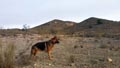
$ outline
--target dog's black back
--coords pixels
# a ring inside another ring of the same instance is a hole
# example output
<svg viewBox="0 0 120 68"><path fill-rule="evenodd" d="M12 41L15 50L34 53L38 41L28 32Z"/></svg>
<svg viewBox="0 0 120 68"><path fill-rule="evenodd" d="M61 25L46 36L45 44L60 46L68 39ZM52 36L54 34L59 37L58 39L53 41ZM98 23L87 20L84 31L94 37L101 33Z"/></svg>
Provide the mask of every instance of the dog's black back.
<svg viewBox="0 0 120 68"><path fill-rule="evenodd" d="M35 44L34 47L36 47L41 50L44 51L45 50L45 46L46 42L39 42Z"/></svg>

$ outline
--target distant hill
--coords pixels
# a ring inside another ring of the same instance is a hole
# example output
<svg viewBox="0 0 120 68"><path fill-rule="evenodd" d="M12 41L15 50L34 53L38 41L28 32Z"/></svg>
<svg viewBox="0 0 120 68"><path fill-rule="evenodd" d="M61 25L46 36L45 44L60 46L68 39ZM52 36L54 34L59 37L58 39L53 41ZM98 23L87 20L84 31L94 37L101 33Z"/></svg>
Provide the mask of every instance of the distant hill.
<svg viewBox="0 0 120 68"><path fill-rule="evenodd" d="M31 30L40 34L64 34L71 35L75 34L80 35L86 34L84 35L88 34L91 35L89 34L93 35L100 34L113 34L111 35L116 34L120 34L120 29L119 25L120 27L120 22L108 20L99 18L91 17L83 21L78 23L69 21L64 21L56 19L41 25L35 27L31 29Z"/></svg>
<svg viewBox="0 0 120 68"><path fill-rule="evenodd" d="M108 34L106 35L110 34L108 35L112 34L111 35L115 34L113 35L117 34L115 35L120 34L120 22L114 21L103 19L92 17L90 18L89 18L81 22L76 25L73 26L69 28L68 29L67 31L74 34L84 34L82 33L87 34L91 35L90 34L92 35L93 34Z"/></svg>
<svg viewBox="0 0 120 68"><path fill-rule="evenodd" d="M108 20L99 18L91 17L78 23L70 21L66 21L55 19L51 21L45 23L41 25L39 25L35 27L28 29L27 32L25 30L19 29L14 29L0 30L0 34L8 34L9 36L9 32L11 34L21 34L19 33L23 34L27 33L32 34L56 34L71 35L80 36L86 36L90 37L95 36L112 37L114 36L118 37L119 36L120 38L120 22L116 21Z"/></svg>
<svg viewBox="0 0 120 68"><path fill-rule="evenodd" d="M66 30L66 29L71 27L75 25L77 23L70 21L64 21L56 19L54 20L53 20L49 22L43 24L35 27L30 30L35 31L38 33L43 34L65 34L64 30Z"/></svg>

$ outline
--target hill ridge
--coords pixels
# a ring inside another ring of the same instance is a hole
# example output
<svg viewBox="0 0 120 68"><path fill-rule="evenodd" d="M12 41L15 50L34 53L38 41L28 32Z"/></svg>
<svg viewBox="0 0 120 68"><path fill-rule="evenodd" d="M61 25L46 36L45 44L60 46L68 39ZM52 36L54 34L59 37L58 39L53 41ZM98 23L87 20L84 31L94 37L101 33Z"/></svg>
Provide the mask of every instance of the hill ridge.
<svg viewBox="0 0 120 68"><path fill-rule="evenodd" d="M111 35L115 34L113 35L118 34L120 34L120 29L119 25L120 27L120 22L110 20L94 17L90 17L78 23L71 21L66 21L58 19L54 19L43 24L36 26L32 28L30 28L28 29L28 33L34 34L38 33L36 34L60 34L67 35L71 35L75 34L76 35L80 35L84 33L85 34L95 34L93 35L100 34L113 34ZM16 30L8 29L10 30L5 30L0 30L0 34L3 34L3 31L4 31L4 35L5 34L13 33L15 34L18 33L16 34L23 33L24 33L24 31L20 29Z"/></svg>

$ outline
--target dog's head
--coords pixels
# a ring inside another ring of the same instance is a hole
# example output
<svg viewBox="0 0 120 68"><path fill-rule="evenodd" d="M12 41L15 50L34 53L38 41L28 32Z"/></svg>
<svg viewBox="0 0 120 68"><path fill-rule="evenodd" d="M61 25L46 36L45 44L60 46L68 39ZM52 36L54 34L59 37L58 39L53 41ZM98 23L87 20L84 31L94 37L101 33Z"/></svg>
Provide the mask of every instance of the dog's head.
<svg viewBox="0 0 120 68"><path fill-rule="evenodd" d="M52 38L51 39L53 43L59 43L59 39L55 36Z"/></svg>

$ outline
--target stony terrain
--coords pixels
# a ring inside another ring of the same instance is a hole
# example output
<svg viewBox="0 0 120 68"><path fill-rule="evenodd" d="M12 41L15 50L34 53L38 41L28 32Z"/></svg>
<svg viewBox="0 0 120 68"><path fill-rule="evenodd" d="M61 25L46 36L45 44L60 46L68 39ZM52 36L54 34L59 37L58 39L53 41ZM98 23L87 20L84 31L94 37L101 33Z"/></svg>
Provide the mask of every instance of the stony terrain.
<svg viewBox="0 0 120 68"><path fill-rule="evenodd" d="M49 39L53 36L42 36L38 37L28 36L26 38L20 37L1 37L2 43L6 47L9 42L10 42L14 43L15 47L15 53L14 57L15 61L15 68L120 68L120 39L111 38L95 37L75 37L61 36L60 39L60 43L55 45L55 46L52 51L53 60L49 60L47 57L47 53L43 52L39 52L36 57L36 60L31 60L30 57L30 52L31 46L37 42L44 41Z"/></svg>

